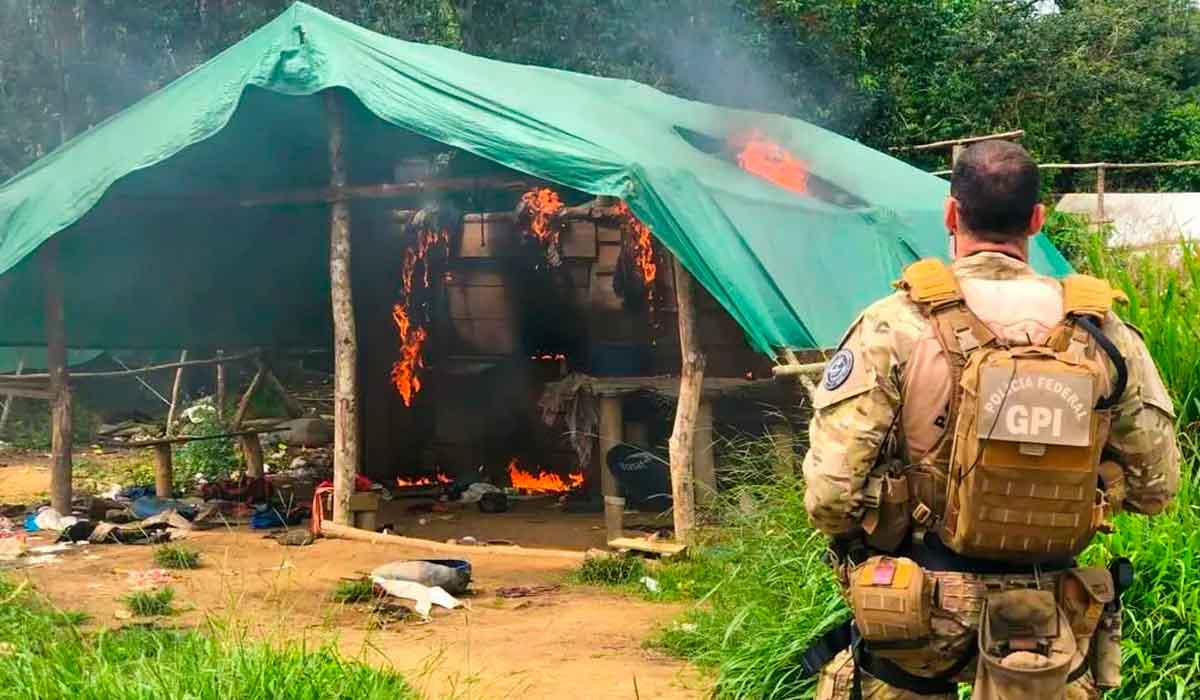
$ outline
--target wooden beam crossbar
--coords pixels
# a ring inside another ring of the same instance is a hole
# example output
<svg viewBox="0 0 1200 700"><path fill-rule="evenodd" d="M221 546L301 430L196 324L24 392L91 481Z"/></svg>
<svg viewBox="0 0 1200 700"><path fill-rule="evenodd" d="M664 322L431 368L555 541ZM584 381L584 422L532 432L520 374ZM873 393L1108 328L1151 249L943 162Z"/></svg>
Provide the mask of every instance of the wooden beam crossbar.
<svg viewBox="0 0 1200 700"><path fill-rule="evenodd" d="M258 349L241 354L201 360L191 360L123 370L71 373L71 379L109 378L134 376L161 371L172 370L186 367L207 366L253 358L261 354ZM29 381L34 382L43 382L50 378L50 374L41 373L7 377L6 379L21 382Z"/></svg>

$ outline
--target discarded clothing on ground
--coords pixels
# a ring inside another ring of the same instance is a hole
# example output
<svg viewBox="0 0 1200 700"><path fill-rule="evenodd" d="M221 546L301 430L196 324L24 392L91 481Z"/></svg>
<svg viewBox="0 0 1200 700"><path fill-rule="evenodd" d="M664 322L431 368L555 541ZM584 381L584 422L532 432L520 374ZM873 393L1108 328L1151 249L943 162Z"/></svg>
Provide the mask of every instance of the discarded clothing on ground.
<svg viewBox="0 0 1200 700"><path fill-rule="evenodd" d="M170 527L165 521L146 525L139 523L124 525L119 525L112 523L101 523L96 526L87 540L93 544L115 543L120 544L159 544L169 541L171 537Z"/></svg>
<svg viewBox="0 0 1200 700"><path fill-rule="evenodd" d="M190 519L196 515L196 508L186 502L170 499L162 499L155 496L145 496L137 499L132 503L131 508L135 516L140 519L150 518L165 511L174 511L186 518Z"/></svg>
<svg viewBox="0 0 1200 700"><path fill-rule="evenodd" d="M243 476L237 479L225 479L204 485L201 490L202 495L205 500L226 500L247 503L255 503L269 500L271 493L271 483L263 477L252 477Z"/></svg>
<svg viewBox="0 0 1200 700"><path fill-rule="evenodd" d="M373 576L371 581L389 595L410 600L414 602L414 609L422 618L429 619L433 604L448 609L459 608L464 604L452 596L439 586L428 587L413 581L387 579Z"/></svg>

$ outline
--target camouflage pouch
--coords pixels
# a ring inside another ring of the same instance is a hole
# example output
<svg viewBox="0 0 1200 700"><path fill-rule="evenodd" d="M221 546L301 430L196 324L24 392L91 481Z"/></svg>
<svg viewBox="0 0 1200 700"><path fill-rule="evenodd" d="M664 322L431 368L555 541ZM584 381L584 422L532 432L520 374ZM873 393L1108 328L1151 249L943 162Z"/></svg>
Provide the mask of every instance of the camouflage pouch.
<svg viewBox="0 0 1200 700"><path fill-rule="evenodd" d="M897 470L891 468L870 474L864 489L864 511L863 526L866 543L874 550L888 552L895 551L908 535L911 525L911 512L909 484L908 479Z"/></svg>
<svg viewBox="0 0 1200 700"><path fill-rule="evenodd" d="M913 663L925 661L929 647L933 593L932 581L920 566L910 559L874 556L850 572L850 600L856 625L862 638L867 644L872 654L896 661Z"/></svg>
<svg viewBox="0 0 1200 700"><path fill-rule="evenodd" d="M1038 590L1020 589L991 595L986 599L979 632L979 654L973 698L977 700L1066 700L1069 674L1078 655L1076 640L1066 615L1058 605L1052 592Z"/></svg>

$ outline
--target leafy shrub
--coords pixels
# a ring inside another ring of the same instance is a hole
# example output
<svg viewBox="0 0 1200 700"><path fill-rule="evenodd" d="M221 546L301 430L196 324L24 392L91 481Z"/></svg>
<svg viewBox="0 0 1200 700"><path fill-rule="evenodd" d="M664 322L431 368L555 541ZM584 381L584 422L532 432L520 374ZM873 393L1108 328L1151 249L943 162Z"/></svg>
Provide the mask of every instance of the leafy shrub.
<svg viewBox="0 0 1200 700"><path fill-rule="evenodd" d="M154 557L156 564L163 568L169 569L186 570L199 568L200 553L188 546L167 544L155 549Z"/></svg>
<svg viewBox="0 0 1200 700"><path fill-rule="evenodd" d="M1055 210L1050 210L1042 231L1075 269L1086 266L1088 252L1096 239L1103 240L1108 236L1096 232L1086 216Z"/></svg>
<svg viewBox="0 0 1200 700"><path fill-rule="evenodd" d="M176 447L174 458L174 486L177 491L185 491L194 486L199 478L209 482L227 477L238 468L238 454L233 440L229 438L217 438L189 442ZM189 424L183 434L191 436L204 437L218 435L228 432L226 426L216 418L215 412L199 412L199 422Z"/></svg>
<svg viewBox="0 0 1200 700"><path fill-rule="evenodd" d="M175 590L168 586L149 591L137 591L129 593L122 597L122 600L134 615L143 617L150 616L163 616L172 614L173 610L171 604L174 600Z"/></svg>

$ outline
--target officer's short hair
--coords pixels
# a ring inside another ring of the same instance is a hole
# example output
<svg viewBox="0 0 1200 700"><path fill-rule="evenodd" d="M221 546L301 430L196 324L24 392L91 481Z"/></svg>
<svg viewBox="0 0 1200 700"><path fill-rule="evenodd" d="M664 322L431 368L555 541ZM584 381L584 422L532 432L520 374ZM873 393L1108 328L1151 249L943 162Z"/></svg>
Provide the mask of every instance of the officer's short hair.
<svg viewBox="0 0 1200 700"><path fill-rule="evenodd" d="M1018 144L1000 140L989 140L972 145L963 151L954 165L951 182L951 195L958 201L961 218L972 236L995 242L1006 242L1020 237L1026 232L1034 209L1038 202L1041 185L1039 169L1026 150Z"/></svg>

